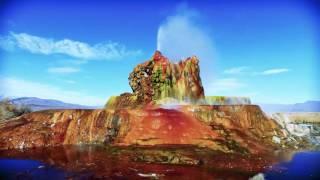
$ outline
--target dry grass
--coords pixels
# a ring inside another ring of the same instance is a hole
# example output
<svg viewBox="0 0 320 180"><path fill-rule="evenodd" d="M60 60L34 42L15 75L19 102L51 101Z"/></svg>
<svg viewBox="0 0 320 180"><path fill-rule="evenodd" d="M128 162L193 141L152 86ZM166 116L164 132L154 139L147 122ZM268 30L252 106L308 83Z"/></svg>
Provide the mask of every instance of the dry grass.
<svg viewBox="0 0 320 180"><path fill-rule="evenodd" d="M23 106L19 107L13 104L7 99L4 99L0 101L0 121L7 120L21 115L27 113L31 112L30 108Z"/></svg>
<svg viewBox="0 0 320 180"><path fill-rule="evenodd" d="M297 123L320 123L320 112L301 112L297 113L299 112L295 113L287 113L288 116L291 121Z"/></svg>

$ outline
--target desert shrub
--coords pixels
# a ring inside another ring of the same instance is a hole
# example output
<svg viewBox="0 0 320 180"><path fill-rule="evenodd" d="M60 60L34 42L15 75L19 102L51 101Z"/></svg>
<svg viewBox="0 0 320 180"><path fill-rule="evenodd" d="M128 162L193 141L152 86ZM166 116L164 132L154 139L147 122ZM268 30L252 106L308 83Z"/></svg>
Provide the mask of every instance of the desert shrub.
<svg viewBox="0 0 320 180"><path fill-rule="evenodd" d="M298 113L291 113L288 115L290 120L293 122L298 123L318 123L319 125L320 121L320 112L302 112Z"/></svg>
<svg viewBox="0 0 320 180"><path fill-rule="evenodd" d="M23 114L30 113L31 111L31 109L29 107L25 106L17 106L11 103L9 99L2 99L4 100L0 100L0 121L4 120L8 120L8 119L23 115Z"/></svg>

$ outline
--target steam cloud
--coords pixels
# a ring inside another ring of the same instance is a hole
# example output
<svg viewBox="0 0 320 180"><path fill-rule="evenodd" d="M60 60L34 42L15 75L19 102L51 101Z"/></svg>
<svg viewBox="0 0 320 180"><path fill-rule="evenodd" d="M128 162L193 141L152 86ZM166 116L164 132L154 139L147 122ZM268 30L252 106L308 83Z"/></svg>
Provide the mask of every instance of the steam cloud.
<svg viewBox="0 0 320 180"><path fill-rule="evenodd" d="M177 10L176 14L167 18L164 23L159 26L157 37L157 49L170 59L176 62L184 58L196 55L200 60L201 75L204 86L208 83L209 78L213 71L214 52L215 52L213 43L208 33L200 25L196 23L198 17L196 12L187 8L185 6Z"/></svg>

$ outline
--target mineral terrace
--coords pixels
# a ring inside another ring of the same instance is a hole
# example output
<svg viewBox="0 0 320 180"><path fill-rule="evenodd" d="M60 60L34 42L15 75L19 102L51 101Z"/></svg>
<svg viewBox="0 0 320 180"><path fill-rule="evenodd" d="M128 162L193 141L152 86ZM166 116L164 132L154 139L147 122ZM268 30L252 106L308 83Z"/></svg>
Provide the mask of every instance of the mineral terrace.
<svg viewBox="0 0 320 180"><path fill-rule="evenodd" d="M227 153L249 153L253 154L270 152L276 149L291 148L300 148L305 144L300 140L294 139L273 120L267 117L261 110L259 106L250 104L250 100L246 99L242 100L225 97L206 97L200 76L199 60L194 56L181 61L176 64L172 63L157 50L150 60L136 66L130 74L128 79L133 92L111 97L103 109L91 110L45 110L31 113L0 123L0 149L29 148L42 146L54 146L71 144L75 145L86 144L100 144L125 147L130 146L183 145L191 145Z"/></svg>

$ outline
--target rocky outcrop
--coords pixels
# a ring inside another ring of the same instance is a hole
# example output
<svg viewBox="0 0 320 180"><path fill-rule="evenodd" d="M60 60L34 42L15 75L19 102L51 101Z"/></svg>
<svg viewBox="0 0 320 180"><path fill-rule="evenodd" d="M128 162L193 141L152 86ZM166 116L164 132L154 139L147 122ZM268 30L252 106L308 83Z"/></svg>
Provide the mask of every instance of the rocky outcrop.
<svg viewBox="0 0 320 180"><path fill-rule="evenodd" d="M96 110L58 110L34 112L9 121L4 123L0 124L0 149L24 148L42 146L51 146L73 144L105 144L122 146L137 145L147 146L164 145L194 145L224 152L260 153L272 150L280 146L272 142L273 135L281 136L282 144L286 142L286 139L278 125L273 120L266 118L258 106L195 106L187 105L181 106L176 109L163 109L159 108L149 109L142 108L132 109L122 109L116 110L112 109Z"/></svg>
<svg viewBox="0 0 320 180"><path fill-rule="evenodd" d="M178 145L193 145L223 152L254 153L268 152L277 148L289 147L293 144L288 141L286 135L275 121L266 117L258 106L250 105L250 100L245 98L241 99L246 105L224 105L240 100L236 98L227 98L218 96L205 98L199 72L198 60L195 56L188 58L176 64L172 63L157 50L150 60L136 66L129 77L129 83L134 93L124 93L119 96L111 97L104 109L100 110L50 110L30 113L0 124L0 149L5 149L74 144L102 144L122 146L129 146L136 145L143 146ZM170 107L165 107L174 100L185 103ZM219 102L221 105L209 105L205 102Z"/></svg>
<svg viewBox="0 0 320 180"><path fill-rule="evenodd" d="M138 105L154 104L158 101L165 98L173 98L179 100L179 101L194 102L204 98L204 92L200 76L199 60L194 56L181 61L176 64L171 62L157 50L151 59L141 64L137 65L129 75L129 84L133 90L133 94L127 93L121 95L117 97L113 97L107 102L108 107L118 108L123 107L135 107Z"/></svg>
<svg viewBox="0 0 320 180"><path fill-rule="evenodd" d="M119 96L111 96L106 105L107 108L112 108L116 109L121 108L136 108L151 105L184 105L188 104L209 105L247 105L251 104L250 98L246 97L209 96L205 96L200 76L199 60L195 56L187 58L176 64L171 62L157 50L150 60L136 66L129 76L129 83L134 93L124 93Z"/></svg>
<svg viewBox="0 0 320 180"><path fill-rule="evenodd" d="M308 140L311 143L317 146L320 146L320 118L319 120L320 113L311 113L301 112L299 113L275 113L271 115L271 116L281 127L292 140L297 141L297 139L304 138Z"/></svg>
<svg viewBox="0 0 320 180"><path fill-rule="evenodd" d="M34 112L11 120L6 122L1 122L0 127L1 130L0 135L0 148L21 148L43 146L53 146L65 144L99 143L103 142L105 138L105 133L108 126L105 121L106 116L108 116L107 111L97 110L48 110L44 111ZM110 123L109 127L111 127Z"/></svg>
<svg viewBox="0 0 320 180"><path fill-rule="evenodd" d="M132 89L134 94L137 95L137 100L140 102L146 102L155 101L167 97L172 97L181 100L197 100L204 97L204 92L201 81L199 73L200 73L199 64L198 66L199 60L194 56L181 61L177 64L172 63L157 50L150 61L137 65L132 72L129 77L129 83Z"/></svg>

